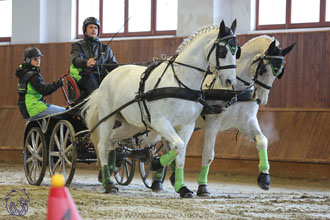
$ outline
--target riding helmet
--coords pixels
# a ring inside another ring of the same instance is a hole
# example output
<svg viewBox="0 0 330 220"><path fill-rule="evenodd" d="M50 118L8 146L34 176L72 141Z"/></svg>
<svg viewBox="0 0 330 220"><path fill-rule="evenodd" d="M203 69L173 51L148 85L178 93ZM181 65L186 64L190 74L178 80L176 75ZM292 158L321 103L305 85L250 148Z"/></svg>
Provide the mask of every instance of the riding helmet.
<svg viewBox="0 0 330 220"><path fill-rule="evenodd" d="M32 59L34 59L38 57L43 56L43 55L39 49L35 47L29 47L24 50L24 59L26 63L30 63Z"/></svg>
<svg viewBox="0 0 330 220"><path fill-rule="evenodd" d="M83 23L83 33L85 34L87 26L90 24L94 24L98 26L98 29L100 29L100 23L98 19L94 17L89 17L85 19Z"/></svg>

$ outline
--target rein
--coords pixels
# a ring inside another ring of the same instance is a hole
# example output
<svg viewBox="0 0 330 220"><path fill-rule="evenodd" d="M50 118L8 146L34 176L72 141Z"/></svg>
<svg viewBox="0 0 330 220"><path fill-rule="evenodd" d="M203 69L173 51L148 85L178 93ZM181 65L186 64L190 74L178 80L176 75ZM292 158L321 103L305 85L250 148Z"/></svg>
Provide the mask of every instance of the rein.
<svg viewBox="0 0 330 220"><path fill-rule="evenodd" d="M148 129L147 124L143 118L143 113L141 101L146 112L149 123L151 121L151 117L145 101L147 100L150 101L165 98L178 98L198 102L204 106L204 108L211 112L217 112L216 108L207 104L205 100L203 91L199 90L194 90L185 85L179 78L176 73L173 64L177 64L200 71L205 73L205 78L207 74L211 74L209 67L205 70L191 65L175 61L178 55L177 53L168 60L164 60L155 65L148 68L142 73L138 92L134 99L123 105L118 108L100 120L86 135L87 137L102 123L108 119L112 116L133 103L138 102L141 114L141 119L147 131ZM229 69L236 69L236 65L230 65L220 66L219 60L220 56L219 52L220 48L220 41L232 38L237 38L233 34L220 38L220 32L208 54L207 59L209 62L209 58L214 49L216 48L216 70ZM165 61L168 62L166 67L154 86L154 88L146 93L144 93L145 83L154 68L160 64ZM174 75L174 76L179 85L179 88L175 87L157 88L162 78L167 70L170 65ZM100 64L105 66L114 64ZM116 66L121 65L119 64L115 64ZM180 87L183 86L184 88Z"/></svg>

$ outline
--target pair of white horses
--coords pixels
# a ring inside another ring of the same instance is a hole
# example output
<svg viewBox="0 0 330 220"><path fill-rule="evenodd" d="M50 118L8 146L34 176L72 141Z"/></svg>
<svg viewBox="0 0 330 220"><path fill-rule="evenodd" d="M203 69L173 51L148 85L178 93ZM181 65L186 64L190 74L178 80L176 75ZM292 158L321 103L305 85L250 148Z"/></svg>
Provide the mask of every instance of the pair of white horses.
<svg viewBox="0 0 330 220"><path fill-rule="evenodd" d="M130 137L145 128L144 120L153 131L148 136L149 142L159 141L159 135L169 142L172 149L160 158L160 166L166 166L176 159L175 180L175 189L183 198L192 197L193 193L184 185L183 174L186 147L195 127L195 123L204 107L199 102L174 98L164 98L159 100L147 101L140 110L138 102L134 102L99 125L91 135L93 143L96 148L102 167L102 180L106 193L115 192L116 188L110 178L108 162L108 155L110 150L114 150L117 146L118 141ZM235 32L236 26L235 20L230 28L226 27L222 21L220 28L216 26L210 26L199 30L180 45L176 59L169 60L164 62L154 69L145 83L145 93L155 88L174 87L184 87L196 91L201 90L203 82L209 69L218 80L217 84L227 88L236 84L236 55L238 48ZM102 119L123 105L135 99L140 85L140 78L146 67L127 65L116 69L104 79L100 86L88 99L83 111L86 111L86 125L91 129ZM263 61L264 65L258 64L260 70L264 70L275 69L279 67L270 63L270 59L279 59L276 57L265 59L265 54L260 45L257 53L253 47L250 51L246 50L246 57L238 68L246 68L250 70L251 60L255 60L257 54L261 57L255 64ZM214 145L210 144L215 138L217 131L212 130L205 139L210 138L210 142L206 143L203 154L203 166L199 179L203 180L200 185L205 186L208 170L203 167L208 167L214 156ZM255 138L258 144L259 152L263 150L267 156L267 140L262 134L256 120L257 132L252 133L250 138ZM262 94L268 95L268 91L256 88L253 99L263 104L267 102L267 98L261 98ZM212 116L217 118L217 115L207 115L204 124L206 133L210 130L206 127ZM265 77L264 83L271 85L275 78L275 75ZM269 168L264 165L269 163L265 157L266 162L261 167L261 172L267 173ZM120 128L112 129L116 120L123 122ZM283 57L286 53L275 46L280 53L273 55ZM260 81L266 75L260 72L256 75ZM257 111L258 105L253 102L252 114ZM225 111L226 117L232 118L229 111ZM248 78L242 78L247 82L253 82ZM238 106L240 102L231 107ZM272 41L269 37L267 41ZM214 138L210 137L215 134Z"/></svg>

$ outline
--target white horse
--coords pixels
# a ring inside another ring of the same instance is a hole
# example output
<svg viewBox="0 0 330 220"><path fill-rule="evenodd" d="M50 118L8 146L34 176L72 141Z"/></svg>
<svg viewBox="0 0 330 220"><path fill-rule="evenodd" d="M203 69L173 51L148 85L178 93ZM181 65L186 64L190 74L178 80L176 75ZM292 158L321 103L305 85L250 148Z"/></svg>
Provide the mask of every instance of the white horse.
<svg viewBox="0 0 330 220"><path fill-rule="evenodd" d="M261 36L252 39L242 46L241 58L237 62L237 75L238 83L232 87L236 91L242 91L249 87L254 86L253 96L251 101L238 102L232 105L219 114L206 114L203 119L201 116L196 123L196 127L200 127L204 128L204 146L202 158L202 167L198 179L199 188L197 194L201 196L208 196L209 194L207 187L207 178L210 165L214 158L214 148L216 137L219 132L232 128L236 128L248 138L256 142L256 146L259 153L259 170L260 174L257 180L260 187L265 190L269 189L270 180L269 173L270 166L269 165L267 153L268 140L262 132L257 119L257 113L259 108L259 104L266 104L268 100L268 94L276 77L279 78L282 76L284 69L284 56L290 52L295 43L288 47L282 50L279 46L279 42L268 36ZM205 85L210 85L212 81L212 77L208 77L203 84L203 88L207 89ZM208 104L223 105L224 101L215 101L207 100ZM219 83L215 83L213 89L224 89Z"/></svg>
<svg viewBox="0 0 330 220"><path fill-rule="evenodd" d="M192 197L192 192L184 186L183 177L183 170L186 146L195 127L195 122L204 107L197 101L201 101L200 96L201 85L207 73L207 67L216 75L223 86L230 86L236 82L236 54L238 47L235 34L236 24L236 19L229 30L222 21L219 29L216 25L200 29L179 46L177 55L165 61L155 68L150 74L144 73L146 68L141 66L129 65L118 67L105 78L98 89L92 93L83 109L86 113L86 123L91 132L91 138L95 147L102 166L102 183L106 193L114 192L118 190L111 181L108 160L109 150L114 150L117 145L118 141L132 136L136 130L144 130L146 125L158 133L170 143L173 148L159 159L162 166L167 166L176 158L176 175L175 190L180 193L180 197ZM149 96L146 101L140 100L146 93L156 89L167 87L182 87L190 96L199 96L189 100L168 97L154 100ZM99 124L98 122L114 111L129 102L133 103ZM112 129L116 120L122 121L123 125L116 129ZM96 124L100 125L94 130ZM128 126L130 129L125 130Z"/></svg>

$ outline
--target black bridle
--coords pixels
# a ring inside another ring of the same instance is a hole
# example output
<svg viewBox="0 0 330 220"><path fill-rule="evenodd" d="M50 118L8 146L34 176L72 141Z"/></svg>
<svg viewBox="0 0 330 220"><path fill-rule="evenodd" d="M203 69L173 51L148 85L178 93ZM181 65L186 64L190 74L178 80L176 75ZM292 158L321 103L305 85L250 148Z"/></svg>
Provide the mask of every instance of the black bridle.
<svg viewBox="0 0 330 220"><path fill-rule="evenodd" d="M208 54L207 59L209 61L211 55L214 49L216 50L216 57L215 55L216 61L216 68L217 70L228 69L236 69L236 65L227 65L221 66L219 60L221 58L225 58L227 51L226 45L228 44L230 39L234 39L237 43L238 41L235 35L233 34L231 34L220 38L220 35L218 35L218 36L211 48ZM236 59L239 59L241 50L239 46L237 46L238 50L233 52L235 53L236 51ZM220 45L223 41L226 44L224 45Z"/></svg>
<svg viewBox="0 0 330 220"><path fill-rule="evenodd" d="M255 74L253 78L251 83L248 82L244 80L237 76L237 79L242 82L243 82L244 85L249 86L252 84L256 84L268 90L269 90L273 87L268 85L267 85L259 80L258 79L258 75L262 75L265 70L265 67L264 60L269 60L269 65L271 65L273 73L276 77L280 79L282 76L284 72L284 67L283 67L281 72L279 73L275 73L274 66L271 62L271 60L275 59L283 61L282 62L282 64L285 64L283 56L264 55L262 56L261 56L252 62L252 66L253 65L258 62L259 62L255 72Z"/></svg>

